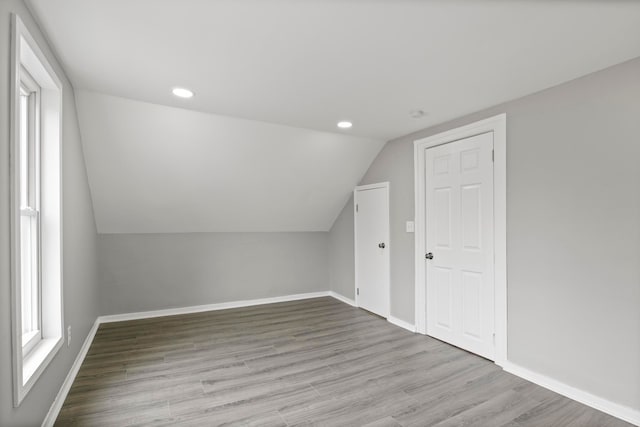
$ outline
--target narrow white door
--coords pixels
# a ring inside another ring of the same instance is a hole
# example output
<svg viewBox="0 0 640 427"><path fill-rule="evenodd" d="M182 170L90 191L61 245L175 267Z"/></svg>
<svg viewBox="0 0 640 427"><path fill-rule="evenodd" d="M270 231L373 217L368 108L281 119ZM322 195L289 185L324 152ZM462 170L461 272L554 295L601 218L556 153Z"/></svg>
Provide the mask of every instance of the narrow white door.
<svg viewBox="0 0 640 427"><path fill-rule="evenodd" d="M356 291L356 305L386 318L389 314L389 283L390 279L389 232L389 190L388 183L383 183L357 187L354 192L355 267Z"/></svg>
<svg viewBox="0 0 640 427"><path fill-rule="evenodd" d="M426 199L426 286L427 334L492 360L495 356L494 332L494 261L493 222L493 133L489 132L457 141L426 149Z"/></svg>

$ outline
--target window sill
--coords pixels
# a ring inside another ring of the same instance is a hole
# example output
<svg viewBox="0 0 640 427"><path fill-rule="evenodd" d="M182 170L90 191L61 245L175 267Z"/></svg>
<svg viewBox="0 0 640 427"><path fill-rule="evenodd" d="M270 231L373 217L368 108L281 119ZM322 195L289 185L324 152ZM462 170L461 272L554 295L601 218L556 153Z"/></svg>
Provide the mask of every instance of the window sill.
<svg viewBox="0 0 640 427"><path fill-rule="evenodd" d="M37 347L41 340L41 330L36 330L22 335L22 345L23 357L26 357L33 349Z"/></svg>
<svg viewBox="0 0 640 427"><path fill-rule="evenodd" d="M22 379L23 378L22 396L24 396L34 384L61 347L63 341L61 336L56 338L46 338L41 340L29 353L24 359L22 367L23 371Z"/></svg>

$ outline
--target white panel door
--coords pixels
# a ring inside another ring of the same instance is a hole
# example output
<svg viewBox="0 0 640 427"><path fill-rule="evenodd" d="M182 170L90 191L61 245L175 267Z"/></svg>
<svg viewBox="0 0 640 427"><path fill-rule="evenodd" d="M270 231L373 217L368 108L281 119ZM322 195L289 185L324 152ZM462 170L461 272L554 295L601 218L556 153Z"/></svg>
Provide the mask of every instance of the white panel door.
<svg viewBox="0 0 640 427"><path fill-rule="evenodd" d="M354 192L355 217L356 304L360 307L386 318L389 314L389 212L388 183L357 187Z"/></svg>
<svg viewBox="0 0 640 427"><path fill-rule="evenodd" d="M426 286L427 334L492 360L494 359L494 253L493 230L493 133L489 132L425 150L426 171L426 269Z"/></svg>

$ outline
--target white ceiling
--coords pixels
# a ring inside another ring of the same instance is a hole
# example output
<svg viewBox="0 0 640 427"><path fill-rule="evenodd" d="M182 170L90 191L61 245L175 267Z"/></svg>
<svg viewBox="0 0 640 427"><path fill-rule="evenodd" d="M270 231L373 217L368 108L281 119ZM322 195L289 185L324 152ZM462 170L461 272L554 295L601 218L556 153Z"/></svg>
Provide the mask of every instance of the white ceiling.
<svg viewBox="0 0 640 427"><path fill-rule="evenodd" d="M327 231L342 208L351 192L383 145L381 141L232 118L146 103L85 91L76 91L76 99L98 231L102 233L197 232L230 231Z"/></svg>
<svg viewBox="0 0 640 427"><path fill-rule="evenodd" d="M511 0L27 0L51 41L75 87L87 167L98 228L102 233L229 231L320 231L329 229L346 200L386 140L558 84L640 55L640 2L620 0ZM185 86L197 94L192 100L182 100L170 95L174 86ZM418 120L408 117L410 109L424 109L429 115ZM337 130L338 120L353 120L353 129Z"/></svg>
<svg viewBox="0 0 640 427"><path fill-rule="evenodd" d="M387 139L537 91L640 55L640 1L620 0L304 0L29 0L65 65L75 87L133 99L213 113L333 132L338 119L349 119L355 122L351 134ZM195 91L197 97L187 102L173 98L169 89L179 84ZM408 118L408 111L419 107L430 114L422 120Z"/></svg>

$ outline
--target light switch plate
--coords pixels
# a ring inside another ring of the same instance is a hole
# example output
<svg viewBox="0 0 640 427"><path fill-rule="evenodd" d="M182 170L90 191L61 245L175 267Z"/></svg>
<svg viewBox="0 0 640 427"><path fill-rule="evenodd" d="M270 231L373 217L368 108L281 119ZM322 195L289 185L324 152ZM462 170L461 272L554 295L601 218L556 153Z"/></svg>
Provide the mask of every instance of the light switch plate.
<svg viewBox="0 0 640 427"><path fill-rule="evenodd" d="M406 221L406 232L409 233L413 233L415 229L414 222L415 221Z"/></svg>

